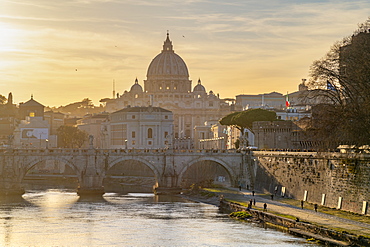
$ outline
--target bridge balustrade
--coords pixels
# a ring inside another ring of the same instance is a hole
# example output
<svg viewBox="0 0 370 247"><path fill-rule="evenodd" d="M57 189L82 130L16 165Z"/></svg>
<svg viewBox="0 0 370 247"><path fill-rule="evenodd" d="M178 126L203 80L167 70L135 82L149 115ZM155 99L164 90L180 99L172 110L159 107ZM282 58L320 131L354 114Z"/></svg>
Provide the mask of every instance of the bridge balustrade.
<svg viewBox="0 0 370 247"><path fill-rule="evenodd" d="M243 151L237 150L215 149L88 149L84 148L84 149L77 148L73 149L69 148L51 148L47 149L43 148L44 149L0 149L0 153L6 153L29 154L43 154L47 153L54 154L64 154L68 155L70 154L74 155L81 154L86 154L92 151L97 154L110 153L143 153L203 153L239 153ZM271 153L274 153L283 155L286 153L277 151L276 152L262 151L258 152L263 152L269 155L275 155ZM302 152L306 154L308 152Z"/></svg>

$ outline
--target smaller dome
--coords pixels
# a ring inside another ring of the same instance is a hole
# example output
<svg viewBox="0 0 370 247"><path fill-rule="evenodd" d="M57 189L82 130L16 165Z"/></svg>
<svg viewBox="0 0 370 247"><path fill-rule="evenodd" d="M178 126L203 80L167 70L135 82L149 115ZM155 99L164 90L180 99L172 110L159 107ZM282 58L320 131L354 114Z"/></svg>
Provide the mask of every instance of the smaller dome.
<svg viewBox="0 0 370 247"><path fill-rule="evenodd" d="M138 84L138 80L136 77L134 85L133 84L130 90L130 92L137 93L142 93L143 91L142 86Z"/></svg>
<svg viewBox="0 0 370 247"><path fill-rule="evenodd" d="M198 84L194 87L193 91L196 92L206 92L206 91L203 85L201 85L201 81L199 77L198 82Z"/></svg>

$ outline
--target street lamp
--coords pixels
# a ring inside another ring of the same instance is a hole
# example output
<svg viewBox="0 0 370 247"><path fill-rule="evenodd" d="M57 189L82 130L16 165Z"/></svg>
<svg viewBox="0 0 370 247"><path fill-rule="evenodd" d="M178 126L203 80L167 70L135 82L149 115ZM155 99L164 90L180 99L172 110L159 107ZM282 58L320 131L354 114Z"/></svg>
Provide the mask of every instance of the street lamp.
<svg viewBox="0 0 370 247"><path fill-rule="evenodd" d="M48 144L49 140L48 139L44 140L46 141L46 149L48 149Z"/></svg>

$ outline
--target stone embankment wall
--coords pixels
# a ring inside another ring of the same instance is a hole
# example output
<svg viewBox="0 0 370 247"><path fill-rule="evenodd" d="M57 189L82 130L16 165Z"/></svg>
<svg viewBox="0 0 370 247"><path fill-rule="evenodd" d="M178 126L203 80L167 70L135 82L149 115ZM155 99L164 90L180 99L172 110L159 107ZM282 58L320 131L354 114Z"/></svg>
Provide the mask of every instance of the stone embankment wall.
<svg viewBox="0 0 370 247"><path fill-rule="evenodd" d="M313 152L280 152L255 151L251 153L249 164L253 171L254 181L252 187L256 190L307 201L308 202L357 213L368 214L368 201L370 201L370 154L364 154L321 153Z"/></svg>

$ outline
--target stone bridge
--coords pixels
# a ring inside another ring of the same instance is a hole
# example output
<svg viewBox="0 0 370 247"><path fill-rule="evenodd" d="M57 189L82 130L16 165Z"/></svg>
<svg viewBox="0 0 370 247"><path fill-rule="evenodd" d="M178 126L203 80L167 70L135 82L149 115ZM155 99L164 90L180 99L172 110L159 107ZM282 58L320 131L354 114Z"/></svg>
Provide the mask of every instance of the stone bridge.
<svg viewBox="0 0 370 247"><path fill-rule="evenodd" d="M140 162L150 168L154 173L156 182L155 187L157 192L166 192L181 189L181 182L188 169L194 164L204 161L212 161L223 167L227 171L232 186L238 187L241 184L249 184L251 179L248 171L245 152L232 151L226 150L164 150L120 149L91 149L0 149L0 194L24 194L21 184L28 171L41 162L48 160L57 160L64 163L73 169L78 178L79 187L77 192L79 195L90 194L104 194L103 180L106 176L108 170L120 162L131 160Z"/></svg>

